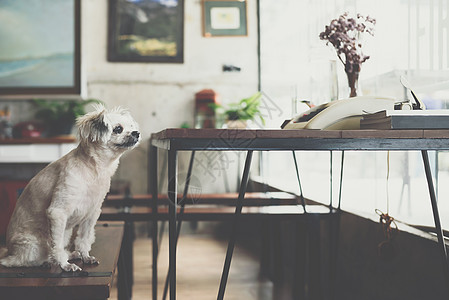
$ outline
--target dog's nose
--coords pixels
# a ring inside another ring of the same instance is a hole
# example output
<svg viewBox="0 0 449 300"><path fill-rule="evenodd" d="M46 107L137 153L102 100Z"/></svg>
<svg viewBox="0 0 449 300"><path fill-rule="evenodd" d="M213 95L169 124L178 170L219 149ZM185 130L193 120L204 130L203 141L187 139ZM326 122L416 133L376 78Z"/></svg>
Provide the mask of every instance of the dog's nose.
<svg viewBox="0 0 449 300"><path fill-rule="evenodd" d="M134 131L130 133L132 134L131 135L136 138L139 138L140 134L138 131Z"/></svg>

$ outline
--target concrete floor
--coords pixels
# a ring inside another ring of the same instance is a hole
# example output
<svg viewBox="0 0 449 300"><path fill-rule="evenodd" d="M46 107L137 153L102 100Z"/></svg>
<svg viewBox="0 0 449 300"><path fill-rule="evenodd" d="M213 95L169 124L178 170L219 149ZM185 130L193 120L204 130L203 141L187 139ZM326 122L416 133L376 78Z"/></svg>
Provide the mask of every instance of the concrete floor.
<svg viewBox="0 0 449 300"><path fill-rule="evenodd" d="M187 229L181 236L178 243L177 266L177 299L194 299L199 300L216 298L218 291L228 240L219 238L207 226L215 227L215 225L207 223L194 231L188 229L189 225L183 227ZM288 299L279 295L274 297L274 288L272 282L260 277L260 268L259 257L253 254L246 248L237 245L235 249L225 296L226 300L239 299L253 300ZM134 275L133 300L151 299L151 252L151 240L146 237L138 237L134 243ZM168 235L164 234L162 242L160 246L158 299L161 299L165 279L168 266ZM117 299L117 289L114 285L110 299Z"/></svg>

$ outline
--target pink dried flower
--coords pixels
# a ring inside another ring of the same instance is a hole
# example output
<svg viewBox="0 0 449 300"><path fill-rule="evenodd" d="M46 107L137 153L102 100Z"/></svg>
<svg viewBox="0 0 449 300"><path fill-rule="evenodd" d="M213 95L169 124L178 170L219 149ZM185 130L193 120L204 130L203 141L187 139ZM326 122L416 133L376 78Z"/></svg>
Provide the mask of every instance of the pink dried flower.
<svg viewBox="0 0 449 300"><path fill-rule="evenodd" d="M363 33L367 33L373 36L374 34L374 27L376 23L375 19L368 16L364 18L361 14L357 14L357 18L348 18L348 13L346 12L337 19L332 20L328 26L325 26L325 30L319 34L320 40L327 40L327 44L331 43L336 50L338 57L345 67L345 71L348 73L356 72L360 70L360 65L370 57L363 54L360 39Z"/></svg>

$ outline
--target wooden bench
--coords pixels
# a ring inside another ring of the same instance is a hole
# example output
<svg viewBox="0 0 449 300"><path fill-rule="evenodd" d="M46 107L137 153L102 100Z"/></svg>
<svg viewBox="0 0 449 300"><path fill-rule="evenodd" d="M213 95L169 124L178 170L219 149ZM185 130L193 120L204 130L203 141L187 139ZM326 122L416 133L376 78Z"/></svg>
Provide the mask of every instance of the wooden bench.
<svg viewBox="0 0 449 300"><path fill-rule="evenodd" d="M299 204L299 197L293 194L282 192L269 192L265 193L261 192L246 192L243 205L247 206L284 205ZM184 204L203 204L226 205L235 206L238 197L238 193L221 193L217 194L188 194ZM152 195L148 194L143 195L134 195L130 196L122 195L108 195L105 200L104 206L152 206ZM159 194L158 197L158 205L165 205L169 204L168 195ZM178 204L181 204L182 195L178 195Z"/></svg>
<svg viewBox="0 0 449 300"><path fill-rule="evenodd" d="M109 195L104 202L100 219L105 220L140 221L147 221L154 220L155 217L160 221L164 221L168 220L168 206L171 205L168 199L167 195L158 195L158 214L154 216L151 206L153 204L151 195L137 195L133 196L115 195ZM251 218L282 217L283 219L296 217L300 214L304 214L303 206L299 204L300 200L298 196L289 193L281 192L272 192L266 193L257 192L253 193L246 193L243 201L242 218ZM179 220L194 221L218 221L231 220L234 216L238 193L227 193L225 194L212 194L188 195L185 204L184 213L178 215ZM309 214L317 213L324 214L331 211L326 206L318 205L309 205L305 208ZM183 196L178 196L178 202L181 202ZM178 213L182 209L178 203Z"/></svg>
<svg viewBox="0 0 449 300"><path fill-rule="evenodd" d="M228 221L234 219L235 209L231 206L197 205L193 206L186 206L183 214L180 214L180 208L178 208L178 220L189 221ZM272 219L279 218L283 220L297 218L298 215L303 215L304 211L302 205L284 205L280 207L271 205L272 206L247 206L242 208L241 218L246 220L251 219L261 219L268 218ZM120 220L129 222L136 221L149 221L155 218L150 207L139 207L135 206L125 210L113 207L103 207L100 219L107 221L115 221ZM307 213L311 215L319 213L324 215L331 212L329 208L321 205L306 206ZM156 217L158 221L168 221L168 206L159 207Z"/></svg>
<svg viewBox="0 0 449 300"><path fill-rule="evenodd" d="M63 272L58 266L54 266L48 269L42 267L30 268L6 268L0 265L0 299L33 299L58 300L62 299L67 300L74 299L81 300L105 299L109 298L114 276L116 269L123 237L123 222L99 222L95 228L96 234L96 240L92 247L91 254L100 260L100 265L82 265L82 263L76 262L84 271L74 273L68 272Z"/></svg>
<svg viewBox="0 0 449 300"><path fill-rule="evenodd" d="M136 195L132 196L120 195L108 195L103 204L100 220L111 221L125 221L125 231L124 244L122 248L126 262L127 283L133 284L133 270L132 266L133 258L133 237L134 233L132 224L136 221L159 221L167 221L170 202L167 195L158 195L157 204L158 209L157 214L153 214L152 207L154 203L151 195ZM271 221L298 220L298 216L302 216L304 221L318 214L325 216L331 216L334 211L323 205L307 205L305 213L299 197L290 193L280 192L273 192L263 193L258 192L254 193L246 193L240 218L247 220L265 219ZM232 221L235 217L235 207L238 197L238 193L227 193L225 194L212 194L188 195L184 202L184 211L180 215L182 196L178 194L178 221Z"/></svg>

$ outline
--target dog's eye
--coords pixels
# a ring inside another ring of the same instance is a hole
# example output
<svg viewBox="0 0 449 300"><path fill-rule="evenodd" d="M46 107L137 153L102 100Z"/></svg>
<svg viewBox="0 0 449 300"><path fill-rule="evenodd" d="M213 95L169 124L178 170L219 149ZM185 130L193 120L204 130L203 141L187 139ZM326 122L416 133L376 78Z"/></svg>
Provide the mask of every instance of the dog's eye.
<svg viewBox="0 0 449 300"><path fill-rule="evenodd" d="M113 130L113 133L118 134L122 133L123 131L123 127L120 125L116 126Z"/></svg>

